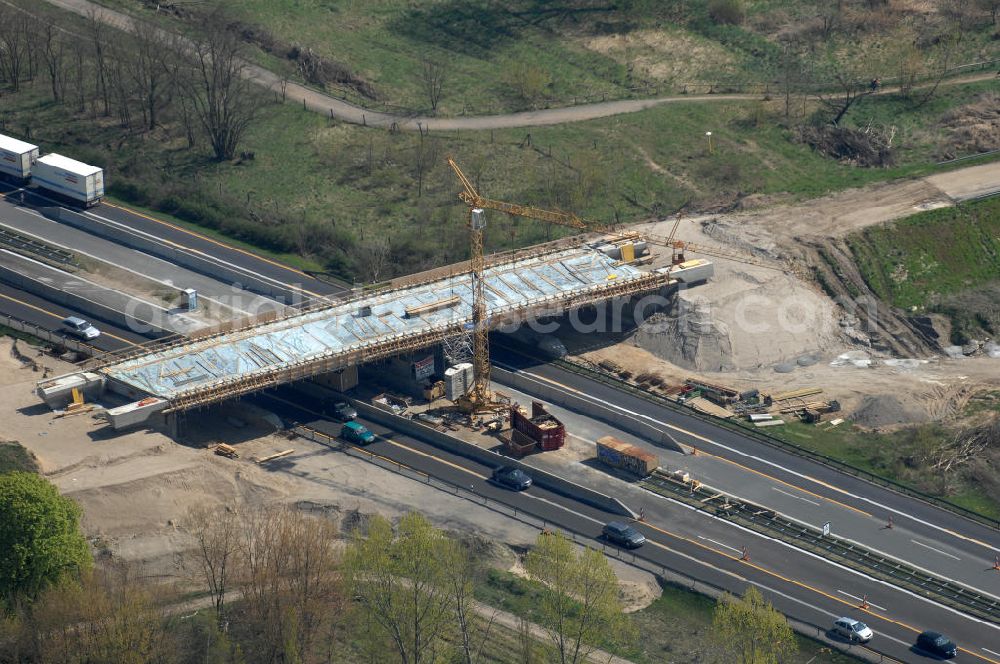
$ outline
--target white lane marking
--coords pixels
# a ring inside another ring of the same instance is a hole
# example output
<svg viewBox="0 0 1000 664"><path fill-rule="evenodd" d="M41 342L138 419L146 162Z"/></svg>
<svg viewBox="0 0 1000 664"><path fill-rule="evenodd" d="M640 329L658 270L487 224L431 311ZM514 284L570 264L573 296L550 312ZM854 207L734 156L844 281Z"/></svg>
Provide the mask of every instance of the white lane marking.
<svg viewBox="0 0 1000 664"><path fill-rule="evenodd" d="M149 240L197 255L208 260L278 286L302 291L302 288L282 282L277 279L264 275L249 268L229 262L213 255L160 236L137 229L95 213L95 212L88 210L84 214L116 226L134 234L145 236ZM224 246L229 247L224 243L219 243Z"/></svg>
<svg viewBox="0 0 1000 664"><path fill-rule="evenodd" d="M736 548L709 538L699 535L698 534L698 538L715 544L740 554L742 555L742 551Z"/></svg>
<svg viewBox="0 0 1000 664"><path fill-rule="evenodd" d="M837 588L838 593L856 600L859 602L865 602L864 598L851 594ZM868 604L872 607L876 608L883 611L889 611L884 607L882 607L869 601Z"/></svg>
<svg viewBox="0 0 1000 664"><path fill-rule="evenodd" d="M951 554L941 550L918 541L913 539L909 540L915 544L936 552L942 555L952 558L957 561L961 560L960 558Z"/></svg>
<svg viewBox="0 0 1000 664"><path fill-rule="evenodd" d="M864 573L795 546L789 543L750 529L739 524L731 522L675 499L644 489L648 493L652 496L670 502L704 517L714 520L745 532L752 537L758 537L772 542L825 563L862 578L867 582L873 582L897 592L900 592L954 614L960 617L996 630L1000 630L1000 625L972 616L959 610L941 604L934 600L895 585L883 580L874 578Z"/></svg>
<svg viewBox="0 0 1000 664"><path fill-rule="evenodd" d="M990 653L994 655L1000 656L1000 652L997 652L984 647L983 646L982 650L986 652Z"/></svg>
<svg viewBox="0 0 1000 664"><path fill-rule="evenodd" d="M775 491L783 494L792 498L796 499L812 504L816 506L821 506L821 504L815 501L799 496L793 494L789 492L783 490L777 487L770 487Z"/></svg>
<svg viewBox="0 0 1000 664"><path fill-rule="evenodd" d="M671 424L656 419L650 416L632 411L572 389L568 390L552 380L512 367L501 362L494 363L514 372L554 387L564 392L571 391L573 395L628 415L635 419L641 419L665 427L706 443L713 445L745 458L752 459L845 495L865 502L957 538L976 544L1000 554L1000 549L980 540L960 534L954 531L915 517L904 512L882 504L866 497L857 495L804 474L794 471L769 460L739 450Z"/></svg>

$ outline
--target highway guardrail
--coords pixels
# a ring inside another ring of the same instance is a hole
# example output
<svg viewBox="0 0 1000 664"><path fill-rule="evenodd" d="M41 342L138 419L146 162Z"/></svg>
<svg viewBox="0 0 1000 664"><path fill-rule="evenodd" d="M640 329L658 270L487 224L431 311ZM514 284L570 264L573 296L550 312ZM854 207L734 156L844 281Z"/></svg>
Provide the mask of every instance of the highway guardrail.
<svg viewBox="0 0 1000 664"><path fill-rule="evenodd" d="M611 374L564 359L542 358L529 350L505 340L501 345L522 355L548 362L574 373L587 377L656 404L705 422L733 431L762 443L814 461L863 480L922 501L983 525L1000 530L1000 519L988 516L939 497L931 495L891 479L857 467L845 462L808 449L733 421L709 416L659 395L654 394Z"/></svg>
<svg viewBox="0 0 1000 664"><path fill-rule="evenodd" d="M720 519L735 523L761 534L815 554L964 613L995 623L1000 624L1000 600L978 592L955 582L937 577L890 556L867 549L862 546L789 519L770 509L731 496L696 482L680 480L658 469L651 475L640 481L640 486L649 491L685 504Z"/></svg>

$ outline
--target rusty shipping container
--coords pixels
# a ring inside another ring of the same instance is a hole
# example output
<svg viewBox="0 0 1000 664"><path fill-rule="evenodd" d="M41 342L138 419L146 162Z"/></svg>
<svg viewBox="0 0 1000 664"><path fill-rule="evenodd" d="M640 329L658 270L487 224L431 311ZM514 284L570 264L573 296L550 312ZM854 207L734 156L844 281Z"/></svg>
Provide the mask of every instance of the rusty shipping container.
<svg viewBox="0 0 1000 664"><path fill-rule="evenodd" d="M658 457L612 436L604 436L596 442L598 459L607 465L625 470L641 477L651 474L658 466Z"/></svg>
<svg viewBox="0 0 1000 664"><path fill-rule="evenodd" d="M516 404L511 406L511 425L513 430L519 432L528 438L536 442L541 450L546 451L559 449L565 444L565 427L559 420L547 412L541 402L533 401L530 418L525 410Z"/></svg>

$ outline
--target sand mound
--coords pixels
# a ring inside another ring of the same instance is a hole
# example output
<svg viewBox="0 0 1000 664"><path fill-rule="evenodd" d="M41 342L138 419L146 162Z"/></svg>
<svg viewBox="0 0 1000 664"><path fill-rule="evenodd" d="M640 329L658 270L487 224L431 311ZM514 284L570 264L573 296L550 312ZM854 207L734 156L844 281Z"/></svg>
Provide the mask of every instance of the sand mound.
<svg viewBox="0 0 1000 664"><path fill-rule="evenodd" d="M859 406L849 417L854 422L860 426L868 428L872 428L927 421L928 417L926 411L918 407L905 406L895 395L881 394L883 395L870 395L863 398Z"/></svg>
<svg viewBox="0 0 1000 664"><path fill-rule="evenodd" d="M789 370L815 363L818 359L817 350L842 345L834 309L830 302L792 277L775 270L731 268L717 265L716 279L687 291L681 291L666 312L652 317L640 326L634 339L637 345L678 366L695 371L729 371L789 364Z"/></svg>

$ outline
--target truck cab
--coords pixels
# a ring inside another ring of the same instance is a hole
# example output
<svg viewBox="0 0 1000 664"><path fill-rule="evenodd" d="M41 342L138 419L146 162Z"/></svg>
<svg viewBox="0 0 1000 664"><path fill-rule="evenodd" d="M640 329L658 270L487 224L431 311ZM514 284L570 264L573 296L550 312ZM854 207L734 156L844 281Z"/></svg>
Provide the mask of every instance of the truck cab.
<svg viewBox="0 0 1000 664"><path fill-rule="evenodd" d="M348 442L357 444L366 445L374 442L375 436L366 427L355 421L350 421L345 423L341 430L340 437Z"/></svg>

